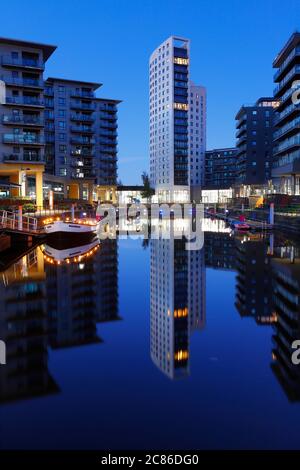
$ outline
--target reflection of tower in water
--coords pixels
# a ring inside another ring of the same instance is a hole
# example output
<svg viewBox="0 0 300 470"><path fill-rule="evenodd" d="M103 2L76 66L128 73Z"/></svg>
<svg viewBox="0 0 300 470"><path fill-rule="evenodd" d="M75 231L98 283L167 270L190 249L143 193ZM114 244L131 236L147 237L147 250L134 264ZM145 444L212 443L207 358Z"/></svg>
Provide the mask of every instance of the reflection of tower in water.
<svg viewBox="0 0 300 470"><path fill-rule="evenodd" d="M192 251L186 251L186 240L181 238L176 239L176 231L171 220L165 227L166 232L170 229L172 236L168 239L151 239L150 243L151 257L151 279L150 283L151 299L150 311L151 335L151 357L156 366L171 379L183 377L189 374L190 339L190 335L194 330L203 328L205 321L205 301L204 292L205 286L204 263L204 250Z"/></svg>

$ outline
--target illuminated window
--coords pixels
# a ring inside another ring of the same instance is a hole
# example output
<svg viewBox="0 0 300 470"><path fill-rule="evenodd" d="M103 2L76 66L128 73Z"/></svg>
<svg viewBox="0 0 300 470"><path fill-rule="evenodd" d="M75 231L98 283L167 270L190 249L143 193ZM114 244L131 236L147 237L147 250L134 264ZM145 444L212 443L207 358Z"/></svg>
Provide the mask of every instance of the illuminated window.
<svg viewBox="0 0 300 470"><path fill-rule="evenodd" d="M189 62L188 59L184 58L176 57L174 57L174 63L180 65L188 65Z"/></svg>

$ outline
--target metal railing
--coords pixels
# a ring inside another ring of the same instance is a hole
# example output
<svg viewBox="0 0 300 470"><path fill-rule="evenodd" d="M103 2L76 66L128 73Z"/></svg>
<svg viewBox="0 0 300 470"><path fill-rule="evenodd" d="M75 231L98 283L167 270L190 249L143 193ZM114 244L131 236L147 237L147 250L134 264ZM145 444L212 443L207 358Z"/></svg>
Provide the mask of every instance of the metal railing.
<svg viewBox="0 0 300 470"><path fill-rule="evenodd" d="M26 232L37 232L38 228L38 223L37 218L26 216L21 216L17 213L4 210L0 211L0 226L5 229L16 230Z"/></svg>

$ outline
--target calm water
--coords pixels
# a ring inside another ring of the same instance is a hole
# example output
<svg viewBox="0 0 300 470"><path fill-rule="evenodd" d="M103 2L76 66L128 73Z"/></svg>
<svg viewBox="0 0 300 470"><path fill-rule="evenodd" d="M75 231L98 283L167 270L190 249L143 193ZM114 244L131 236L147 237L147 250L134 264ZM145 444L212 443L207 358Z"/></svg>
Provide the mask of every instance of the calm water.
<svg viewBox="0 0 300 470"><path fill-rule="evenodd" d="M80 449L153 448L183 449L242 448L300 448L300 366L293 366L290 359L292 340L300 338L300 253L296 243L277 237L244 239L231 236L220 226L208 224L203 250L188 253L180 240L151 240L147 246L141 239L107 241L61 252L45 245L38 247L11 264L2 255L0 277L0 338L7 343L7 366L0 366L0 448L5 449L75 448Z"/></svg>

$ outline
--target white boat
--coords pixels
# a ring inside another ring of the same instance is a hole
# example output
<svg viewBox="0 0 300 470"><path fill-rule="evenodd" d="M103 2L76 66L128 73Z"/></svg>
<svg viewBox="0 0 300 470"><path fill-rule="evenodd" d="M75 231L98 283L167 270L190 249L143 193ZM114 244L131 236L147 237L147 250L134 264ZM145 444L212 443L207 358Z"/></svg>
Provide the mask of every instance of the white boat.
<svg viewBox="0 0 300 470"><path fill-rule="evenodd" d="M71 222L56 220L48 223L45 221L44 225L45 233L49 236L55 236L64 237L77 235L82 236L91 236L96 233L97 223L92 221L81 221Z"/></svg>
<svg viewBox="0 0 300 470"><path fill-rule="evenodd" d="M42 245L41 248L42 251L46 260L50 262L56 262L60 264L64 262L80 262L85 258L90 256L94 254L100 247L99 240L97 239L90 243L83 245L75 247L71 247L63 249L58 249L47 244Z"/></svg>

